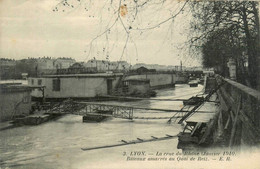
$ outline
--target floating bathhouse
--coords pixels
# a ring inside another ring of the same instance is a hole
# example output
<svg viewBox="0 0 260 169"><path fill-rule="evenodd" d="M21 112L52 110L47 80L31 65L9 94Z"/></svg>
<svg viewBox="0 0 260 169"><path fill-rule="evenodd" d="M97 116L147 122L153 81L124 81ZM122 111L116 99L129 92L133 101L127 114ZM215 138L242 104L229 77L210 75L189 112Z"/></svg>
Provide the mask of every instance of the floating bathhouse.
<svg viewBox="0 0 260 169"><path fill-rule="evenodd" d="M41 77L29 77L28 82L29 86L33 87L32 96L36 98L43 98L41 97L53 99L58 98L92 98L92 97L108 95L112 93L114 89L118 84L120 80L124 73L99 73L97 74L73 74L51 75L45 75Z"/></svg>

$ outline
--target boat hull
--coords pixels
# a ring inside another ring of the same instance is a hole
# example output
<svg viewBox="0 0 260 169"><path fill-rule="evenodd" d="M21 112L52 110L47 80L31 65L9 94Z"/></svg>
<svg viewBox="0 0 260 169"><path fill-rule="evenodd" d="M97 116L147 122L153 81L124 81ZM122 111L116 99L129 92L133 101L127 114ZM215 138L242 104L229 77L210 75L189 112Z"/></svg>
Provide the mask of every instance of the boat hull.
<svg viewBox="0 0 260 169"><path fill-rule="evenodd" d="M84 115L82 119L83 121L84 122L88 122L86 123L91 122L89 123L94 122L101 122L109 119L113 117L112 116L113 111L107 110L97 110L96 112L92 114L88 114Z"/></svg>
<svg viewBox="0 0 260 169"><path fill-rule="evenodd" d="M190 83L190 85L189 83L190 87L198 87L198 83Z"/></svg>
<svg viewBox="0 0 260 169"><path fill-rule="evenodd" d="M204 101L204 98L202 97L191 97L190 99L183 101L183 104L186 105L197 105L199 103Z"/></svg>
<svg viewBox="0 0 260 169"><path fill-rule="evenodd" d="M101 122L108 119L110 117L99 115L86 115L84 116L83 117L83 122Z"/></svg>

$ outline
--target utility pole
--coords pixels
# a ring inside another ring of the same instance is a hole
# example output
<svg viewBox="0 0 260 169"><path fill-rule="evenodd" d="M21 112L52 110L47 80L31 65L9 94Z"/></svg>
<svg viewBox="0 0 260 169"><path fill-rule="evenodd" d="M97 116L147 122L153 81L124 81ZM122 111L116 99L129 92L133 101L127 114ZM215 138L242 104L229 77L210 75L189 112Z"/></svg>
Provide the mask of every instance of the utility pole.
<svg viewBox="0 0 260 169"><path fill-rule="evenodd" d="M182 61L180 61L180 70L182 73Z"/></svg>
<svg viewBox="0 0 260 169"><path fill-rule="evenodd" d="M258 12L257 10L258 14L258 18L255 20L259 21L256 23L258 23L257 27L258 31L257 30L258 34L257 49L256 55L257 53L257 59L256 57L257 62L258 66L257 64L258 69L257 78L257 90L260 91L260 72L259 74L260 68L260 24L259 26L260 20L260 2L255 2L258 3Z"/></svg>

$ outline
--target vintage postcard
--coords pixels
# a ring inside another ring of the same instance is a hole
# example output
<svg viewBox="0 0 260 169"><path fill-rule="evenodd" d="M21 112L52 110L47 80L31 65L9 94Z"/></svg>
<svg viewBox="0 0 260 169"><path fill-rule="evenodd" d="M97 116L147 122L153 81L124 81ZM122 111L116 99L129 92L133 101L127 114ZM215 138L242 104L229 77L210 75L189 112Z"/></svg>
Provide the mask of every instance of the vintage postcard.
<svg viewBox="0 0 260 169"><path fill-rule="evenodd" d="M20 168L29 169L140 169L223 169L227 168L246 169L260 169L260 50L259 1L175 0L0 0L0 169Z"/></svg>

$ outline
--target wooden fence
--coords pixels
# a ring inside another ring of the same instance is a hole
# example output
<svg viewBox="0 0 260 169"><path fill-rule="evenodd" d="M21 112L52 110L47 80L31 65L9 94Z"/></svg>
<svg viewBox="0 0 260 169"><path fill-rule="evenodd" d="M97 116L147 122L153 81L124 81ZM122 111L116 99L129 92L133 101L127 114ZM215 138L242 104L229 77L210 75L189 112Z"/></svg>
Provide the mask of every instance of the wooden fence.
<svg viewBox="0 0 260 169"><path fill-rule="evenodd" d="M224 138L225 142L229 147L233 147L243 145L249 145L251 146L260 144L260 92L258 91L236 82L222 77L217 74L216 79L218 84L224 83L217 92L220 102L220 112L218 120L218 128L221 129L223 138Z"/></svg>

